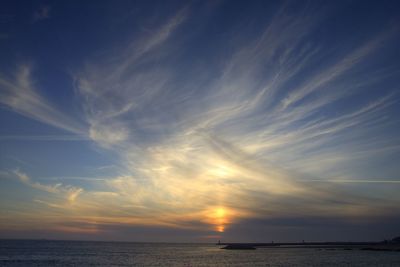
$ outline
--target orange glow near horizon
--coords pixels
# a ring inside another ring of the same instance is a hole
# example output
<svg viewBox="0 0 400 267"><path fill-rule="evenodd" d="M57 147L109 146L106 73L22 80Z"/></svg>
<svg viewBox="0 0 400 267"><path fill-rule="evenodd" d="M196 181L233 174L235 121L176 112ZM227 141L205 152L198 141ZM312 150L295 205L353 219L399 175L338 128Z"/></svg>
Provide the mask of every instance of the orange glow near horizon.
<svg viewBox="0 0 400 267"><path fill-rule="evenodd" d="M208 222L215 226L214 227L216 231L221 233L224 232L227 222L228 224L228 219L227 217L228 213L226 208L222 207L211 208L211 212L208 213Z"/></svg>

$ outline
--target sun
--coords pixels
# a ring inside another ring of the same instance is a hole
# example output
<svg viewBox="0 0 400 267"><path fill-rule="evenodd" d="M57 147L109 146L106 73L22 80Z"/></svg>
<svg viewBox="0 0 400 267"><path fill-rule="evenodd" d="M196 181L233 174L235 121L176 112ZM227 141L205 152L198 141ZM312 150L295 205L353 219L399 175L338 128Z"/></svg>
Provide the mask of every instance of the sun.
<svg viewBox="0 0 400 267"><path fill-rule="evenodd" d="M220 232L224 232L227 221L226 215L227 215L226 209L222 207L218 207L214 209L212 217L213 217L214 222L216 231Z"/></svg>
<svg viewBox="0 0 400 267"><path fill-rule="evenodd" d="M222 218L224 217L226 212L225 213L225 209L221 207L220 207L216 209L215 213L217 218Z"/></svg>

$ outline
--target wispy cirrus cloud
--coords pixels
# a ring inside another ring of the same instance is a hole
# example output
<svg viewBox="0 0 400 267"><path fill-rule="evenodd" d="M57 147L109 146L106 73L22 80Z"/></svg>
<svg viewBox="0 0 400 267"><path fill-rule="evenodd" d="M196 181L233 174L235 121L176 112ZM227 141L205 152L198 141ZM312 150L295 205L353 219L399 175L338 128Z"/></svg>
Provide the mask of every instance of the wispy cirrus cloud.
<svg viewBox="0 0 400 267"><path fill-rule="evenodd" d="M84 189L71 186L66 186L61 183L54 184L52 185L48 185L37 182L32 181L30 177L26 174L16 169L13 173L22 183L36 189L55 194L61 194L65 196L69 203L73 203L76 199L83 191L83 190Z"/></svg>
<svg viewBox="0 0 400 267"><path fill-rule="evenodd" d="M244 24L232 25L235 35L221 41L229 48L221 52L221 59L216 63L211 56L189 63L181 63L183 55L197 52L198 47L185 44L189 34L182 30L194 15L188 7L179 10L152 30L138 35L122 50L109 49L100 59L90 60L75 72L77 98L82 107L83 126L59 111L40 95L33 85L29 66L22 66L14 80L1 78L2 103L21 114L90 139L105 150L117 156L119 164L114 175L96 180L97 187L87 190L72 190L71 197L76 200L74 206L40 200L56 212L64 211L68 220L90 222L104 225L118 223L129 225L147 224L190 229L209 225L214 231L221 232L245 219L279 218L289 216L319 216L348 218L398 213L397 201L369 196L368 192L348 191L336 185L340 183L372 183L370 178L360 177L345 165L361 157L367 162L373 161L376 152L384 154L400 151L398 137L386 137L385 130L394 122L385 116L398 101L398 95L393 84L386 85L385 80L396 75L396 70L376 67L373 73L364 66L375 66L371 58L381 54L385 43L397 30L385 29L366 38L356 38L344 49L329 47L315 36L328 10L317 10L304 7L295 14L291 13L292 5L286 4L252 36L242 37L240 33L245 30ZM61 185L49 186L33 182L20 173L19 179L32 187L46 191L58 190ZM391 87L379 92L382 84ZM387 183L390 178L382 178L381 183ZM187 53L178 54L179 48Z"/></svg>
<svg viewBox="0 0 400 267"><path fill-rule="evenodd" d="M86 135L86 130L84 124L70 117L63 112L60 111L50 103L38 91L35 86L35 83L32 77L32 67L27 64L21 64L13 76L0 75L0 102L14 111L23 115L44 123L66 130L70 132L82 135Z"/></svg>
<svg viewBox="0 0 400 267"><path fill-rule="evenodd" d="M78 86L78 90L81 95L87 120L90 125L89 133L91 138L100 144L107 145L117 144L127 140L132 130L121 117L132 111L136 111L144 105L149 104L153 97L158 94L162 90L169 78L168 71L164 69L160 70L156 68L152 70L144 71L142 65L156 54L170 38L187 17L189 12L188 7L180 10L157 28L144 35L137 38L122 52L112 55L108 58L104 58L98 62L88 64L84 71L77 75ZM133 71L136 75L131 75Z"/></svg>
<svg viewBox="0 0 400 267"><path fill-rule="evenodd" d="M0 140L3 141L11 140L28 141L86 141L90 138L79 135L0 135Z"/></svg>

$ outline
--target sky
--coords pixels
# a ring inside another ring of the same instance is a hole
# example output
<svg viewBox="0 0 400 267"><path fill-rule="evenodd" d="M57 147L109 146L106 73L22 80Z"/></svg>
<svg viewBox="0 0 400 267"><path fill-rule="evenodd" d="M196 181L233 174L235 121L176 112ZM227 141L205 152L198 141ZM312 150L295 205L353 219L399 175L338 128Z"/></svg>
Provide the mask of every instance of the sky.
<svg viewBox="0 0 400 267"><path fill-rule="evenodd" d="M204 242L337 241L361 241L389 239L400 234L400 71L400 5L397 1L37 1L1 1L0 21L0 238L33 238L168 242Z"/></svg>

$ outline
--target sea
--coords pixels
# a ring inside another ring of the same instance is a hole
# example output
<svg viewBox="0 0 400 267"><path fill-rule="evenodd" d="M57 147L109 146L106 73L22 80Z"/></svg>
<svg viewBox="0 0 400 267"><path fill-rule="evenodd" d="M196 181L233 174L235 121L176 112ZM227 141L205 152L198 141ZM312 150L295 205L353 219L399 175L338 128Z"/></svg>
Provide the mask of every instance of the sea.
<svg viewBox="0 0 400 267"><path fill-rule="evenodd" d="M242 266L332 266L400 266L400 252L332 249L300 248L258 248L254 250L224 250L214 244L187 244L153 243L105 242L71 241L27 240L0 240L0 266Z"/></svg>

